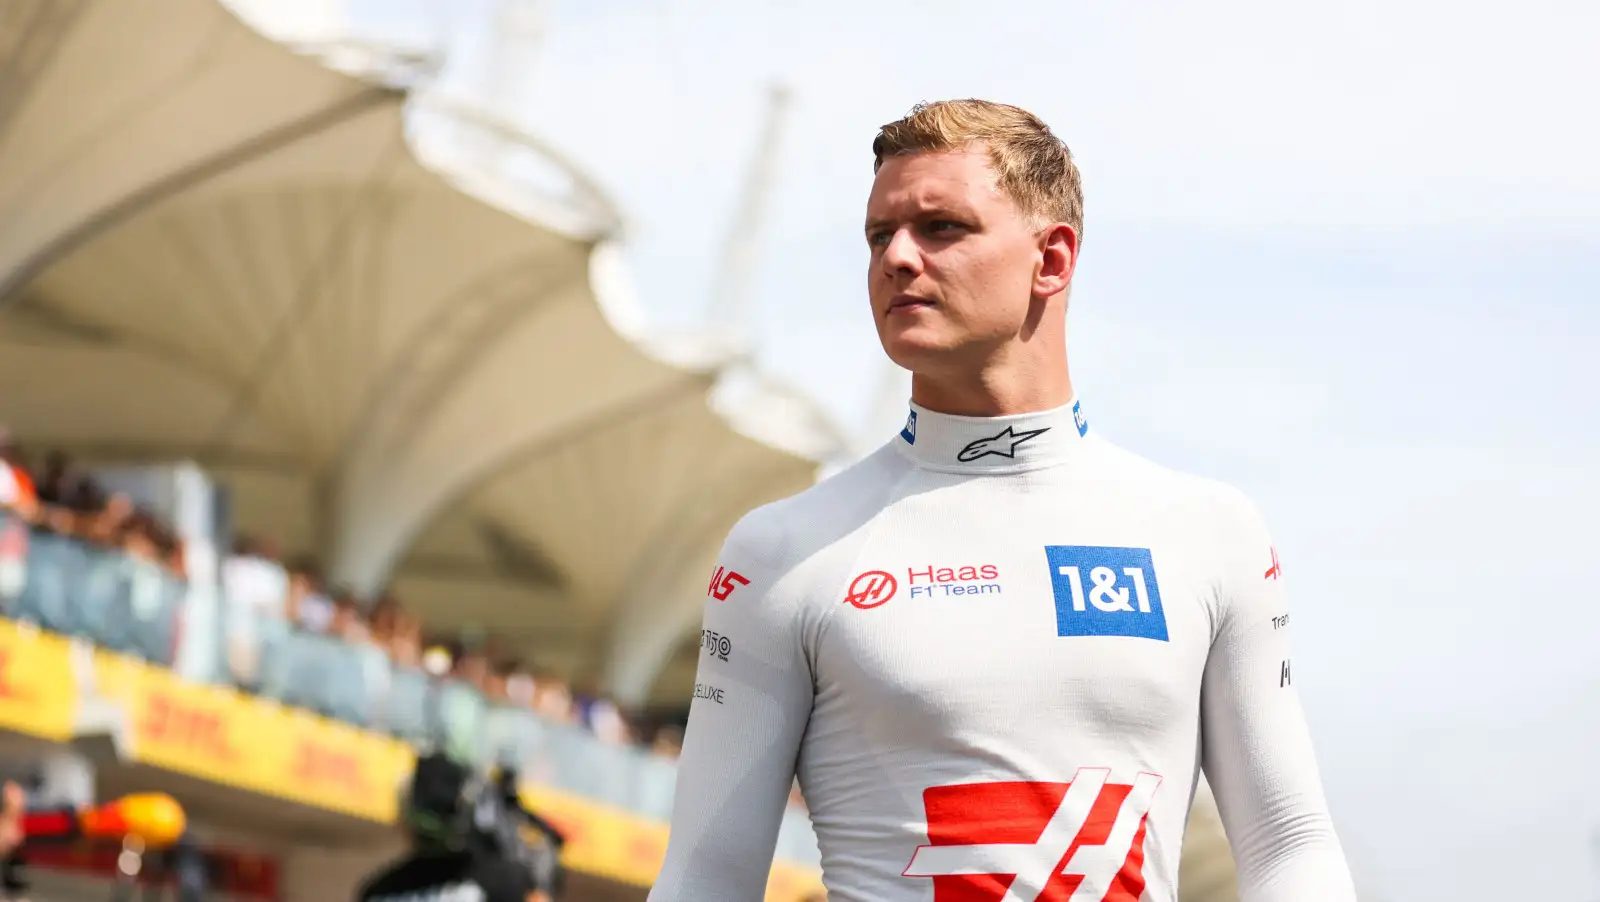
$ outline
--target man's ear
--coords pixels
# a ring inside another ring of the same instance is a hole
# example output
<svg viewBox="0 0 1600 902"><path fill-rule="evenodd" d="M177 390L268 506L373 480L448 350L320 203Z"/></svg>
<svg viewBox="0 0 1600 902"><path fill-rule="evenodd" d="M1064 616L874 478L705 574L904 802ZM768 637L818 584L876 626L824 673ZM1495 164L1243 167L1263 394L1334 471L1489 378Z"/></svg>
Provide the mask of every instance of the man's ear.
<svg viewBox="0 0 1600 902"><path fill-rule="evenodd" d="M1041 264L1035 278L1034 293L1040 297L1051 297L1064 291L1070 286L1078 258L1078 237L1074 229L1066 223L1052 223L1040 233Z"/></svg>

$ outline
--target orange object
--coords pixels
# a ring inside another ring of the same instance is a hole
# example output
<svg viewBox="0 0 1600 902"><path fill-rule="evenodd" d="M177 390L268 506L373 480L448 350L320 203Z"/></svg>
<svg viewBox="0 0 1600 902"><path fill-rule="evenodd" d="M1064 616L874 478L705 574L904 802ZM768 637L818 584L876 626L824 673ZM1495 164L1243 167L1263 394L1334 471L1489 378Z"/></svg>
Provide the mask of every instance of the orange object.
<svg viewBox="0 0 1600 902"><path fill-rule="evenodd" d="M78 821L83 835L90 838L109 838L119 840L130 837L139 838L149 848L162 848L174 844L186 828L186 817L182 808L171 796L160 793L146 793L126 796L109 803L79 812Z"/></svg>

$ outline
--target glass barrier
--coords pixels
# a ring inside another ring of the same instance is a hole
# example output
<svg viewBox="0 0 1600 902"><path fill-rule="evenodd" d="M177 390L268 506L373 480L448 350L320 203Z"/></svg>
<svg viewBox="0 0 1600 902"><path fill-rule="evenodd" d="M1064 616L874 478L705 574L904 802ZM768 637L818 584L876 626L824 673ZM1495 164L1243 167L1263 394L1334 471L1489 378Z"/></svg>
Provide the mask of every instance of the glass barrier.
<svg viewBox="0 0 1600 902"><path fill-rule="evenodd" d="M675 763L638 748L604 743L581 726L550 721L524 709L492 705L472 686L392 664L381 649L302 632L279 619L242 616L228 619L228 636L215 667L217 678L269 698L390 735L419 747L442 748L458 759L516 767L523 778L659 821L670 820L676 779ZM0 613L169 667L174 659L186 586L156 565L61 536L34 531L0 511ZM815 866L820 858L807 814L792 809L786 816L778 839L777 858Z"/></svg>
<svg viewBox="0 0 1600 902"><path fill-rule="evenodd" d="M0 515L0 545L5 547L0 601L7 616L169 667L174 659L186 586L157 564L54 534L28 530L26 525L8 515Z"/></svg>

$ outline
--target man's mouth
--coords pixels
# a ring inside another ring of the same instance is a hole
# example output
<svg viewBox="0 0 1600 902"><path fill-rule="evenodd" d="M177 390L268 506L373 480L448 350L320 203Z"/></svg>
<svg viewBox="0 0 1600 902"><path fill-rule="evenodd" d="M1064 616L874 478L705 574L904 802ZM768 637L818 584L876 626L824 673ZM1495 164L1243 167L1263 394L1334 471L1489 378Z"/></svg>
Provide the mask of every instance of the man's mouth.
<svg viewBox="0 0 1600 902"><path fill-rule="evenodd" d="M929 308L936 306L933 301L912 294L898 294L893 297L888 307L888 313L899 311Z"/></svg>

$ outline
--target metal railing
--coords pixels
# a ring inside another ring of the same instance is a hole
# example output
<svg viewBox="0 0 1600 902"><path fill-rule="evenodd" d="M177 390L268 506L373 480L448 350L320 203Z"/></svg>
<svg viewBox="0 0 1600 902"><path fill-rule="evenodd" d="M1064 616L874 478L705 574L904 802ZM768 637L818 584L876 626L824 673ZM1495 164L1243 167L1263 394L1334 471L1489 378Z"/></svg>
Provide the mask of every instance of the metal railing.
<svg viewBox="0 0 1600 902"><path fill-rule="evenodd" d="M455 756L481 762L515 766L525 779L661 822L670 819L676 775L675 763L635 747L605 743L580 726L547 720L526 709L495 705L469 685L393 664L381 649L294 630L281 620L255 620L252 632L255 666L243 674L228 665L228 642L205 636L216 649L215 680L421 746L443 746ZM35 531L0 510L0 614L169 667L181 642L186 586L155 564L66 537ZM808 818L802 811L789 811L781 828L776 858L815 866L820 858Z"/></svg>

